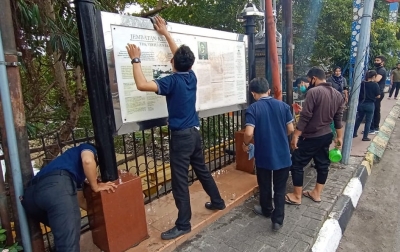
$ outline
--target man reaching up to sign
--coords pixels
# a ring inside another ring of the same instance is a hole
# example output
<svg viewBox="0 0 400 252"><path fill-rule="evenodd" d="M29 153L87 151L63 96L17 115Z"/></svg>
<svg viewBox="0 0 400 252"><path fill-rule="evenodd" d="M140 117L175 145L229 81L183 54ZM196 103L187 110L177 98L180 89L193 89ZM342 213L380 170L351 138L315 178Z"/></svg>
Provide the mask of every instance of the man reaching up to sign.
<svg viewBox="0 0 400 252"><path fill-rule="evenodd" d="M140 58L141 54L140 48L133 44L128 44L126 48L132 61L133 69L133 75L136 83L137 89L141 91L154 92L160 95L166 96L169 126L171 131L170 152L171 176L172 190L176 205L178 209L178 217L173 228L161 234L161 238L165 240L174 239L191 231L191 226L190 222L191 216L190 198L188 186L188 169L190 164L206 192L211 197L211 202L206 202L205 207L210 210L221 210L225 208L224 200L221 197L219 191L213 178L205 165L202 149L199 128L199 119L197 115L195 106L196 102L197 79L194 72L191 69L195 61L195 57L189 46L183 45L178 48L175 42L167 30L166 23L161 17L156 17L154 27L159 34L165 36L173 55L171 61L173 69L173 74L157 80L147 81L142 71Z"/></svg>

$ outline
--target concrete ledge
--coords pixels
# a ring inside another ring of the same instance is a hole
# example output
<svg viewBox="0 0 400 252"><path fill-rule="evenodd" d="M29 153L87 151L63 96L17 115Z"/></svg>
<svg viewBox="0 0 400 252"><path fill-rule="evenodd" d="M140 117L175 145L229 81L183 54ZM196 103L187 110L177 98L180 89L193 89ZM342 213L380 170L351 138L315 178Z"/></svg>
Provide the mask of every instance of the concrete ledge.
<svg viewBox="0 0 400 252"><path fill-rule="evenodd" d="M368 177L370 175L373 168L374 162L379 161L382 157L387 146L391 135L395 127L396 121L400 115L400 102L397 102L393 107L380 128L380 131L376 137L374 137L362 162L354 173L353 178L348 183L342 194L335 203L327 219L324 223L318 234L317 238L311 250L314 252L334 252L337 248L348 224L361 196Z"/></svg>
<svg viewBox="0 0 400 252"><path fill-rule="evenodd" d="M341 229L341 231L343 234L345 230L353 212L355 208L352 203L352 201L350 197L345 195L341 195L338 199L332 210L331 214L329 215L329 219L330 218L337 221Z"/></svg>
<svg viewBox="0 0 400 252"><path fill-rule="evenodd" d="M369 152L368 151L366 155L365 155L364 159L361 164L362 165L365 167L368 173L369 176L371 174L371 172L374 162L375 157L374 154L373 154Z"/></svg>
<svg viewBox="0 0 400 252"><path fill-rule="evenodd" d="M358 178L362 185L362 187L363 189L365 185L369 174L368 173L367 169L362 163L357 169L355 173L354 178Z"/></svg>
<svg viewBox="0 0 400 252"><path fill-rule="evenodd" d="M380 132L378 134L373 140L370 145L368 149L368 152L372 153L374 155L374 159L379 161L382 157L384 152L386 148L390 137L394 129L397 120L400 114L400 102L397 102L393 107L390 112L389 114L386 118L383 124L380 128Z"/></svg>

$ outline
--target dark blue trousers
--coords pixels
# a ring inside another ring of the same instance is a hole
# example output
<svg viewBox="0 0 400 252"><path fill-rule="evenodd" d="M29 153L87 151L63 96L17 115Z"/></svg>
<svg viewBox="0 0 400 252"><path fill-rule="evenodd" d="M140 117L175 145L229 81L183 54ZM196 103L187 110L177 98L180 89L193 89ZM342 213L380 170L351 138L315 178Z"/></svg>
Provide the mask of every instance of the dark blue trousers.
<svg viewBox="0 0 400 252"><path fill-rule="evenodd" d="M54 237L56 252L79 252L80 248L79 244L80 238L81 216L77 196L77 189L76 184L69 173L61 170L57 170L48 174L43 175L43 178L34 178L26 189L23 197L22 204L28 216L41 222L51 228Z"/></svg>
<svg viewBox="0 0 400 252"><path fill-rule="evenodd" d="M191 211L188 179L189 165L191 165L197 177L206 193L210 196L211 202L218 207L224 205L224 201L221 197L215 182L205 164L202 148L200 132L195 127L183 130L171 132L170 154L171 172L171 176L172 190L176 206L178 209L178 217L175 223L176 227L180 230L187 230L191 228L190 219L191 221Z"/></svg>
<svg viewBox="0 0 400 252"><path fill-rule="evenodd" d="M357 117L355 122L354 133L352 134L356 135L360 125L365 116L366 118L364 130L363 134L363 138L367 138L369 133L369 130L371 127L372 122L374 114L375 106L374 102L366 102L358 104Z"/></svg>
<svg viewBox="0 0 400 252"><path fill-rule="evenodd" d="M273 223L283 224L284 217L285 199L286 185L289 175L290 167L285 168L277 170L270 170L257 167L257 181L259 186L260 196L260 204L264 215L268 216L271 215L271 219ZM272 202L272 180L273 184L274 196Z"/></svg>

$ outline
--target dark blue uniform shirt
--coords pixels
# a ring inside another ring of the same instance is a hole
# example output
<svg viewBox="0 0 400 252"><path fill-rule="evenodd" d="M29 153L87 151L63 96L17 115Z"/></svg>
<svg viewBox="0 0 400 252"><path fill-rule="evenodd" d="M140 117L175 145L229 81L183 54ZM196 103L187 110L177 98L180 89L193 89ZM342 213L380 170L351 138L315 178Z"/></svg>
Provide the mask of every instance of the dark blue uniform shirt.
<svg viewBox="0 0 400 252"><path fill-rule="evenodd" d="M264 97L251 105L246 111L246 126L254 126L254 131L255 159L256 167L271 170L277 170L291 166L291 160L289 143L287 133L287 124L291 123L293 119L289 106L282 102L271 97Z"/></svg>
<svg viewBox="0 0 400 252"><path fill-rule="evenodd" d="M199 119L196 110L196 102L197 80L194 72L191 70L187 72L176 72L170 75L154 81L158 84L158 94L166 97L168 112L168 123L171 130L181 130L193 127L199 127Z"/></svg>
<svg viewBox="0 0 400 252"><path fill-rule="evenodd" d="M81 152L87 150L93 152L94 155L97 155L97 151L93 146L89 144L83 143L76 147L72 147L59 156L53 160L39 171L36 176L39 177L56 170L66 170L72 174L75 181L79 187L82 185L86 177L84 173L83 167L82 163Z"/></svg>

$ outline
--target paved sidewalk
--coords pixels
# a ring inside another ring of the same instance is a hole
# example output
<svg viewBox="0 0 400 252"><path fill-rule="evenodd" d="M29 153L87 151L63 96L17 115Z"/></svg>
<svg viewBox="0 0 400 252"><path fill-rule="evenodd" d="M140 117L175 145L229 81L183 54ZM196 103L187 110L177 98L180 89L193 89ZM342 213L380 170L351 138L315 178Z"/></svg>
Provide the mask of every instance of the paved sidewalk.
<svg viewBox="0 0 400 252"><path fill-rule="evenodd" d="M221 252L230 251L240 252L277 251L281 252L286 251L293 251L298 252L309 251L316 238L318 233L337 198L342 192L352 176L356 168L361 162L362 158L352 158L350 165L344 166L340 164L332 164L326 186L324 190L321 203L315 203L304 197L300 206L286 205L286 215L283 228L276 233L271 230L271 220L254 214L252 210L254 204L258 204L258 195L254 196L249 199L241 206L237 207L221 218L217 220L210 226L177 248L175 252L209 252L216 251ZM316 174L315 169L310 167L305 170L305 190L311 189L314 185L316 180ZM291 178L289 178L288 189L291 190Z"/></svg>
<svg viewBox="0 0 400 252"><path fill-rule="evenodd" d="M176 252L216 251L220 252L231 251L241 252L262 251L293 251L295 252L310 251L324 222L331 215L332 208L342 194L351 179L354 180L355 171L365 157L365 154L371 142L362 142L361 139L354 138L352 147L350 165L333 164L331 168L326 186L323 192L321 203L315 203L308 199L303 197L301 206L286 205L286 216L283 228L276 233L271 230L271 221L253 213L252 209L254 204L258 204L258 195L253 196L242 205L234 209L206 229L176 248ZM305 175L305 190L309 190L313 187L316 180L316 171L312 168L307 168ZM383 125L386 118L396 102L385 98L382 102L381 126ZM291 177L288 183L288 191L291 191ZM347 212L340 208L340 211L345 215ZM364 128L362 124L360 131Z"/></svg>

